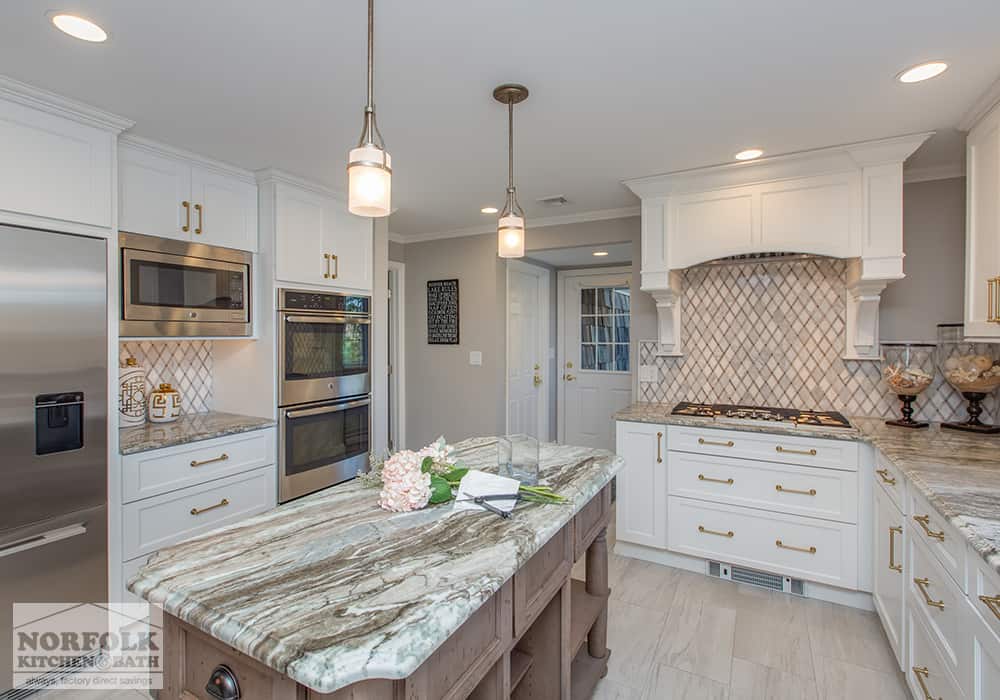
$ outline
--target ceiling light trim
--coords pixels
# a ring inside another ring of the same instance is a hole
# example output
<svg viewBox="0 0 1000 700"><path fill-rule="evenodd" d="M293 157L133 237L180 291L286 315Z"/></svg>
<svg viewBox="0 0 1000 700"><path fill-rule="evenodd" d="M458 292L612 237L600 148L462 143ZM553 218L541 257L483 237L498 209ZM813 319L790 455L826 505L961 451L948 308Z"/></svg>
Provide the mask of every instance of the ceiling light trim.
<svg viewBox="0 0 1000 700"><path fill-rule="evenodd" d="M101 25L92 19L68 10L48 10L45 15L51 25L57 30L70 37L87 43L96 44L106 43L111 38L111 34ZM101 33L102 38L88 38L72 32L56 23L56 19L60 17L71 18L90 25Z"/></svg>
<svg viewBox="0 0 1000 700"><path fill-rule="evenodd" d="M948 63L941 59L931 59L908 67L896 74L895 79L899 83L907 85L924 82L939 77L947 71L950 67ZM929 68L933 66L940 69L933 73L916 79L905 79L909 75L915 73L923 69Z"/></svg>

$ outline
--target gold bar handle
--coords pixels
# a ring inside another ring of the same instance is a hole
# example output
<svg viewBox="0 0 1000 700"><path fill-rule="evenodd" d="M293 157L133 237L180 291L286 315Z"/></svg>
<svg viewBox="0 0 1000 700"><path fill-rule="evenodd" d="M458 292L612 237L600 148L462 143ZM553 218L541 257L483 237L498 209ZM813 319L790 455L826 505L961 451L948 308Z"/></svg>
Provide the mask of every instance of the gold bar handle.
<svg viewBox="0 0 1000 700"><path fill-rule="evenodd" d="M329 256L330 260L334 263L334 270L331 276L333 279L337 279L339 272L339 263L338 256L330 252Z"/></svg>
<svg viewBox="0 0 1000 700"><path fill-rule="evenodd" d="M1000 595L996 596L991 596L981 595L979 597L980 601L984 603L995 616L1000 620Z"/></svg>
<svg viewBox="0 0 1000 700"><path fill-rule="evenodd" d="M777 492L797 494L812 496L815 496L817 493L816 489L801 490L785 488L781 484L777 484L775 488Z"/></svg>
<svg viewBox="0 0 1000 700"><path fill-rule="evenodd" d="M924 700L941 700L941 698L934 698L927 687L924 679L930 675L929 670L925 667L920 667L914 666L912 668L915 677L924 695Z"/></svg>
<svg viewBox="0 0 1000 700"><path fill-rule="evenodd" d="M708 529L703 526L699 525L697 530L701 533L714 535L729 538L734 538L734 532L730 530L730 531L725 532Z"/></svg>
<svg viewBox="0 0 1000 700"><path fill-rule="evenodd" d="M929 537L943 542L945 538L944 531L934 531L929 528L929 515L915 516L913 518L921 527L927 536Z"/></svg>
<svg viewBox="0 0 1000 700"><path fill-rule="evenodd" d="M776 542L776 546L779 548L811 554L815 554L817 550L815 546L811 546L807 548L788 545L784 544L779 538Z"/></svg>
<svg viewBox="0 0 1000 700"><path fill-rule="evenodd" d="M816 449L803 450L789 449L779 445L775 447L776 452L786 454L794 454L798 455L815 456L818 454Z"/></svg>
<svg viewBox="0 0 1000 700"><path fill-rule="evenodd" d="M195 204L194 207L198 215L198 226L195 230L195 234L201 235L203 231L203 206L200 204Z"/></svg>
<svg viewBox="0 0 1000 700"><path fill-rule="evenodd" d="M927 588L930 585L929 578L919 578L915 577L913 580L918 587L923 596L925 603L929 606L944 610L945 606L943 600L933 600L928 593Z"/></svg>
<svg viewBox="0 0 1000 700"><path fill-rule="evenodd" d="M731 440L724 442L712 441L706 440L703 438L698 438L698 444L700 445L717 446L730 448L734 446L734 442Z"/></svg>
<svg viewBox="0 0 1000 700"><path fill-rule="evenodd" d="M889 532L889 560L888 567L889 569L898 573L902 573L902 564L896 564L894 557L894 538L896 534L902 535L902 526L891 526L888 528Z"/></svg>
<svg viewBox="0 0 1000 700"><path fill-rule="evenodd" d="M657 457L656 459L657 463L662 463L662 442L663 432L657 432Z"/></svg>
<svg viewBox="0 0 1000 700"><path fill-rule="evenodd" d="M185 224L181 227L183 232L187 233L190 229L190 201L182 201L182 206L185 211Z"/></svg>
<svg viewBox="0 0 1000 700"><path fill-rule="evenodd" d="M195 516L223 507L227 506L231 503L227 498L223 498L219 503L214 505L199 509L200 508L193 508L190 510L190 514Z"/></svg>
<svg viewBox="0 0 1000 700"><path fill-rule="evenodd" d="M1000 286L997 285L1000 283L1000 277L987 279L987 286L988 297L987 310L987 322L1000 322L1000 294Z"/></svg>
<svg viewBox="0 0 1000 700"><path fill-rule="evenodd" d="M889 472L888 469L877 469L876 472L882 480L882 482L891 485L895 485L897 482L895 478L889 476Z"/></svg>
<svg viewBox="0 0 1000 700"><path fill-rule="evenodd" d="M734 483L734 478L720 479L708 477L702 474L699 474L697 478L701 481L731 485Z"/></svg>
<svg viewBox="0 0 1000 700"><path fill-rule="evenodd" d="M198 467L213 463L224 461L227 461L229 458L228 454L222 453L220 456L215 458L201 461L193 460L189 463L191 467Z"/></svg>
<svg viewBox="0 0 1000 700"><path fill-rule="evenodd" d="M323 255L325 262L326 271L323 276L324 278L328 279L331 277L330 272L330 257L328 253L324 253Z"/></svg>

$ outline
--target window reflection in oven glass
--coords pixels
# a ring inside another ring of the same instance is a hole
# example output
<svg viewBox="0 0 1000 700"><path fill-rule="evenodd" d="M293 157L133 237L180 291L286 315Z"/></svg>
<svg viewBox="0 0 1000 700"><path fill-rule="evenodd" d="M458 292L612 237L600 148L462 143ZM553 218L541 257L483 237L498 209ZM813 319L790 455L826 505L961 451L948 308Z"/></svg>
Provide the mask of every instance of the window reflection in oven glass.
<svg viewBox="0 0 1000 700"><path fill-rule="evenodd" d="M285 376L287 380L334 377L368 373L368 350L369 326L351 323L335 324L294 322L286 326L287 339L286 348Z"/></svg>
<svg viewBox="0 0 1000 700"><path fill-rule="evenodd" d="M287 420L286 458L285 472L289 475L304 472L367 453L369 449L368 416L368 406L348 410L301 417Z"/></svg>

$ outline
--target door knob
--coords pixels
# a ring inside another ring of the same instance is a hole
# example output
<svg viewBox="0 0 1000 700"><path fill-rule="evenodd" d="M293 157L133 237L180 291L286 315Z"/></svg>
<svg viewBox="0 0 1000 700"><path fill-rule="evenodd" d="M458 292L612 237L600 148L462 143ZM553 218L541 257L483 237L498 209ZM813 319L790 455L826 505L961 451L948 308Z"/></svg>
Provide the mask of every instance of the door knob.
<svg viewBox="0 0 1000 700"><path fill-rule="evenodd" d="M566 381L571 381L575 380L575 376L571 374L568 373L563 375L563 379Z"/></svg>
<svg viewBox="0 0 1000 700"><path fill-rule="evenodd" d="M536 387L542 384L543 382L542 378L537 374L535 374L533 378L533 385Z"/></svg>

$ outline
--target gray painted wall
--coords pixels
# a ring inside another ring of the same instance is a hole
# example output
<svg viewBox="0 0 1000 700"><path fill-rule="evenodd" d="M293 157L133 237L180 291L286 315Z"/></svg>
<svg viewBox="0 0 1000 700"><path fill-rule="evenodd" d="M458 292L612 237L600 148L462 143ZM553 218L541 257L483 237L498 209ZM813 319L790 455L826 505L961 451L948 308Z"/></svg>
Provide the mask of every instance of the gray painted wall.
<svg viewBox="0 0 1000 700"><path fill-rule="evenodd" d="M388 241L388 258L390 261L401 262L405 262L405 256L406 246L400 243L393 241Z"/></svg>

